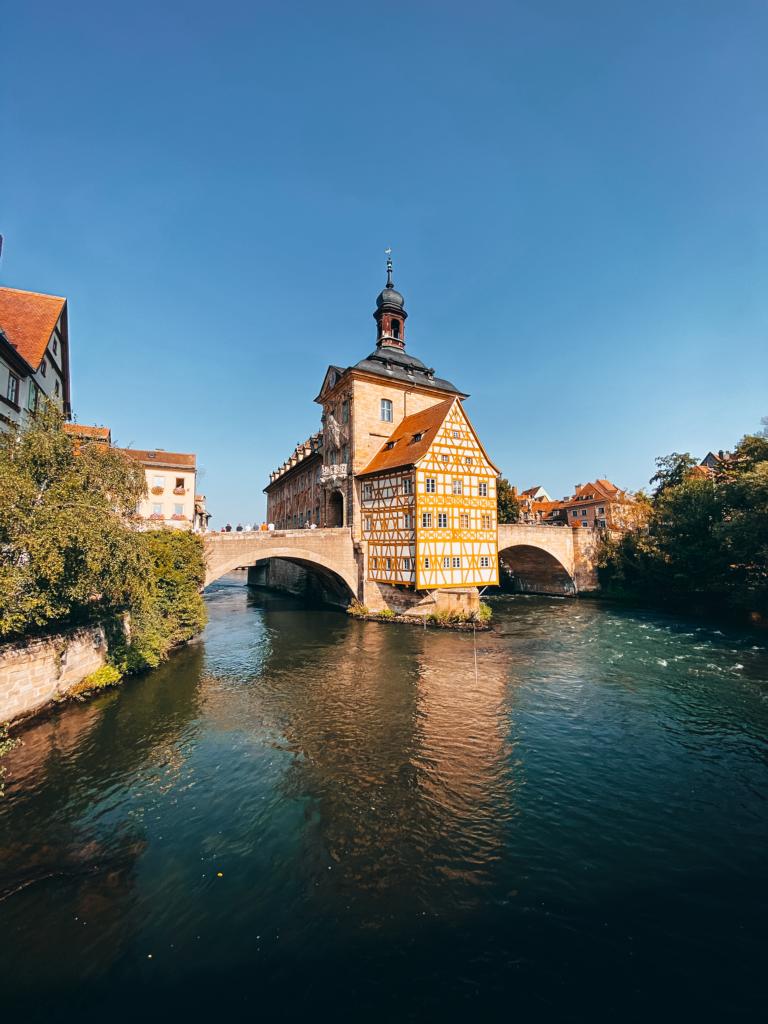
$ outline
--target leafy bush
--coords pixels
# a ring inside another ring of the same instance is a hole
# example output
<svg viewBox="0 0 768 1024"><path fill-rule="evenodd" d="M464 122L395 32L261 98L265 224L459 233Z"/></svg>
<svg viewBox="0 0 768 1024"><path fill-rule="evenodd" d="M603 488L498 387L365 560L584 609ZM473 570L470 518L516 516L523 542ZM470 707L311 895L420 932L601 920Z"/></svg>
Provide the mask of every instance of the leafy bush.
<svg viewBox="0 0 768 1024"><path fill-rule="evenodd" d="M355 600L347 608L347 614L353 617L360 618L364 618L370 614L370 612L367 606Z"/></svg>
<svg viewBox="0 0 768 1024"><path fill-rule="evenodd" d="M114 666L110 664L106 664L87 676L78 684L69 691L69 694L75 695L88 693L113 686L120 682L122 678L121 672Z"/></svg>
<svg viewBox="0 0 768 1024"><path fill-rule="evenodd" d="M479 610L476 614L477 621L483 624L489 624L493 616L493 612L491 606L484 602L480 602Z"/></svg>
<svg viewBox="0 0 768 1024"><path fill-rule="evenodd" d="M392 609L386 608L377 613L378 617L383 620L387 620L387 621L396 619L397 617L396 613Z"/></svg>

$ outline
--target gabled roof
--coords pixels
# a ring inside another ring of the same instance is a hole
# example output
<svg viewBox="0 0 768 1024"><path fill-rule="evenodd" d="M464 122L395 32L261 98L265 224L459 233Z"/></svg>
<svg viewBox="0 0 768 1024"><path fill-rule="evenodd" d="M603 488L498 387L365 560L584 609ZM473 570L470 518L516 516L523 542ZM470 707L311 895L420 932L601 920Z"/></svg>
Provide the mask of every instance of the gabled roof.
<svg viewBox="0 0 768 1024"><path fill-rule="evenodd" d="M422 411L405 417L400 423L384 445L362 472L360 476L377 473L387 470L413 465L425 455L433 442L438 431L456 399L451 398L436 404Z"/></svg>
<svg viewBox="0 0 768 1024"><path fill-rule="evenodd" d="M56 325L66 306L66 298L8 288L0 288L0 325L10 343L18 352L33 371L37 371Z"/></svg>

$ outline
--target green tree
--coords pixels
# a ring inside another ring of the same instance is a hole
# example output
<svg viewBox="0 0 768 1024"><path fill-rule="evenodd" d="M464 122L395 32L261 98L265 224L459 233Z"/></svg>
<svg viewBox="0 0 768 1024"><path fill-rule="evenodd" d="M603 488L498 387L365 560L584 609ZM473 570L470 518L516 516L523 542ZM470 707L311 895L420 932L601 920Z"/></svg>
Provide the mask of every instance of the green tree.
<svg viewBox="0 0 768 1024"><path fill-rule="evenodd" d="M139 535L126 526L145 488L143 468L114 449L93 445L76 448L62 428L61 415L49 405L41 410L25 431L15 430L0 435L0 637L22 634L61 620L79 621L90 617L97 604L102 613L139 603L146 591L149 560Z"/></svg>
<svg viewBox="0 0 768 1024"><path fill-rule="evenodd" d="M500 477L497 482L497 515L498 523L503 524L515 523L519 521L520 510L518 498L508 480L504 477Z"/></svg>
<svg viewBox="0 0 768 1024"><path fill-rule="evenodd" d="M688 453L683 454L675 452L669 455L660 457L655 460L657 469L650 481L651 485L655 485L653 495L659 495L664 489L682 484L691 469L697 465L697 461Z"/></svg>

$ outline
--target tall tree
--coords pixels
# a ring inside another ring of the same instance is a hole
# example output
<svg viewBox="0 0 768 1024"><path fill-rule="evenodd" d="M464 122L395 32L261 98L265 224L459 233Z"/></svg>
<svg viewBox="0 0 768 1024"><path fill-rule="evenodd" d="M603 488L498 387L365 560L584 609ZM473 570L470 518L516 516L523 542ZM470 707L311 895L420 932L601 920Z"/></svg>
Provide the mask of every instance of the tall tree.
<svg viewBox="0 0 768 1024"><path fill-rule="evenodd" d="M63 430L61 415L52 407L43 407L25 431L13 430L0 436L0 637L22 633L62 620L81 620L92 615L96 602L103 613L138 603L145 591L150 561L139 534L125 527L146 487L142 467L114 449L93 444L77 448Z"/></svg>
<svg viewBox="0 0 768 1024"><path fill-rule="evenodd" d="M503 524L515 523L519 521L520 508L518 498L508 480L504 477L500 477L497 482L497 511L498 523Z"/></svg>

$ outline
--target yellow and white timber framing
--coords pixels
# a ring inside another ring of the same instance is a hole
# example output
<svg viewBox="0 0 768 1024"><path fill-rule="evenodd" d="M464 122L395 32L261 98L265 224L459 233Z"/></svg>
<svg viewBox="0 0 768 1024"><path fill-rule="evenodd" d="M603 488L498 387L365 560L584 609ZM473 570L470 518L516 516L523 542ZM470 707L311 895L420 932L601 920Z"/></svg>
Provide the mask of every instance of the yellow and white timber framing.
<svg viewBox="0 0 768 1024"><path fill-rule="evenodd" d="M458 397L449 403L443 419L430 426L431 440L425 452L410 465L396 467L362 476L361 485L362 536L367 543L368 580L429 590L457 587L480 587L498 584L498 553L496 483L499 472L488 457L464 411Z"/></svg>

